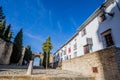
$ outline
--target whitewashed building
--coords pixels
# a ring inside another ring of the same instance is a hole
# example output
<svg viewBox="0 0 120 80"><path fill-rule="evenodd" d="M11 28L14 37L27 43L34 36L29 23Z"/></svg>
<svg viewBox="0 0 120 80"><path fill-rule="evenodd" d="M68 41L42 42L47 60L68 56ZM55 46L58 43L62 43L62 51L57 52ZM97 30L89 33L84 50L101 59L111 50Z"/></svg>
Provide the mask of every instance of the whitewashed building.
<svg viewBox="0 0 120 80"><path fill-rule="evenodd" d="M109 47L113 46L120 47L120 0L106 0L91 16L79 27L77 31L73 37L67 41L64 45L57 50L54 55L54 62L67 60L73 58L84 55L88 53L94 52Z"/></svg>

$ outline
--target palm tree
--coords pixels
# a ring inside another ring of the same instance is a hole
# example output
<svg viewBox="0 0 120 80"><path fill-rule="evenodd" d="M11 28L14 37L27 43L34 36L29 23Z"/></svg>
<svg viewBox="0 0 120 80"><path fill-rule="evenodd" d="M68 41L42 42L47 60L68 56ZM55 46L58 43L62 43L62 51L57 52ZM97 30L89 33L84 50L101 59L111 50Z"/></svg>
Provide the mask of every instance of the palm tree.
<svg viewBox="0 0 120 80"><path fill-rule="evenodd" d="M46 61L45 60L46 64L46 70L48 66L49 56L48 55L53 48L52 43L51 45L51 40L50 35L46 40L46 42L44 44L43 42L42 49L44 53L45 55L46 53L46 57L44 55L44 58L46 58Z"/></svg>

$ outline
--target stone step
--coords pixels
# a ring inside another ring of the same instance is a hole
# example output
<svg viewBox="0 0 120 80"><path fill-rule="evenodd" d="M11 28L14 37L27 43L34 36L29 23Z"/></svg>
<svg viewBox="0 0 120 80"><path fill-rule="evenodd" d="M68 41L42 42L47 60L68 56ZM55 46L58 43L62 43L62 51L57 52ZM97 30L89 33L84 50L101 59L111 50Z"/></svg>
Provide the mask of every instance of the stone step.
<svg viewBox="0 0 120 80"><path fill-rule="evenodd" d="M29 76L25 75L27 76L9 76L5 75L7 76L0 76L0 80L95 80L95 78L91 77L84 78L78 77L54 77L40 76L32 76L34 75Z"/></svg>

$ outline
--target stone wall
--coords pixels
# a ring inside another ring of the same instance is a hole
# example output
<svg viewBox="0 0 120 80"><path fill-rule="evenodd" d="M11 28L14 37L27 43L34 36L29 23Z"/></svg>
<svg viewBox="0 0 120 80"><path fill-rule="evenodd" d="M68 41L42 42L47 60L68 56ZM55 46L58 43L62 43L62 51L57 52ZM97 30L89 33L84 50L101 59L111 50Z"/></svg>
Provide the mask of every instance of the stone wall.
<svg viewBox="0 0 120 80"><path fill-rule="evenodd" d="M53 54L50 54L50 60L49 58L50 63L49 61L50 65L49 65L52 69L53 67Z"/></svg>
<svg viewBox="0 0 120 80"><path fill-rule="evenodd" d="M12 43L5 42L5 41L0 38L0 64L9 64L12 51L12 47L13 47Z"/></svg>
<svg viewBox="0 0 120 80"><path fill-rule="evenodd" d="M109 48L95 52L94 53L86 54L82 56L69 60L63 62L62 64L62 68L63 70L67 70L74 71L82 73L80 74L86 77L93 77L97 78L94 80L120 80L120 71L119 73L120 67L120 49L118 48L113 47Z"/></svg>
<svg viewBox="0 0 120 80"><path fill-rule="evenodd" d="M116 50L116 56L115 54L117 62L119 71L120 73L120 49L118 47Z"/></svg>

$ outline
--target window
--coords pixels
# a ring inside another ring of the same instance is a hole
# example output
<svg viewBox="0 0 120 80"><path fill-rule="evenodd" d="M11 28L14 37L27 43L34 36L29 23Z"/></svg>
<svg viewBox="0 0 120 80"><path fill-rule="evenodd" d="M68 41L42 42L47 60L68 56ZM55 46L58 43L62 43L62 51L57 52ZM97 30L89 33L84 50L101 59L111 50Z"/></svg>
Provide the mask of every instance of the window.
<svg viewBox="0 0 120 80"><path fill-rule="evenodd" d="M93 73L98 73L98 68L96 67L92 67Z"/></svg>
<svg viewBox="0 0 120 80"><path fill-rule="evenodd" d="M69 55L69 59L71 59L71 55Z"/></svg>
<svg viewBox="0 0 120 80"><path fill-rule="evenodd" d="M82 36L86 35L86 28L84 28L81 33Z"/></svg>
<svg viewBox="0 0 120 80"><path fill-rule="evenodd" d="M102 33L102 35L105 41L106 47L108 47L114 45L113 38L112 39L111 29L109 29L105 31Z"/></svg>
<svg viewBox="0 0 120 80"><path fill-rule="evenodd" d="M57 57L57 61L59 61L60 57L58 52Z"/></svg>
<svg viewBox="0 0 120 80"><path fill-rule="evenodd" d="M61 58L61 63L63 60L63 58Z"/></svg>
<svg viewBox="0 0 120 80"><path fill-rule="evenodd" d="M106 44L106 48L107 47L114 45L114 44L111 33L107 35L105 35Z"/></svg>
<svg viewBox="0 0 120 80"><path fill-rule="evenodd" d="M68 44L71 45L71 43Z"/></svg>
<svg viewBox="0 0 120 80"><path fill-rule="evenodd" d="M74 46L74 50L78 49L77 48L77 43L75 42Z"/></svg>
<svg viewBox="0 0 120 80"><path fill-rule="evenodd" d="M61 56L63 56L64 55L64 51L62 49L61 51Z"/></svg>
<svg viewBox="0 0 120 80"><path fill-rule="evenodd" d="M64 51L63 50L65 56L66 54L66 47Z"/></svg>
<svg viewBox="0 0 120 80"><path fill-rule="evenodd" d="M68 56L63 57L66 59L64 60L68 60Z"/></svg>
<svg viewBox="0 0 120 80"><path fill-rule="evenodd" d="M77 39L73 40L76 41L76 40Z"/></svg>
<svg viewBox="0 0 120 80"><path fill-rule="evenodd" d="M58 52L57 57L59 57L59 53Z"/></svg>
<svg viewBox="0 0 120 80"><path fill-rule="evenodd" d="M64 50L64 55L66 55L66 50Z"/></svg>
<svg viewBox="0 0 120 80"><path fill-rule="evenodd" d="M88 44L93 44L92 38L86 38L87 45Z"/></svg>
<svg viewBox="0 0 120 80"><path fill-rule="evenodd" d="M85 45L84 48L84 52L85 54L89 53L89 45Z"/></svg>
<svg viewBox="0 0 120 80"><path fill-rule="evenodd" d="M66 56L66 60L68 60L68 56Z"/></svg>
<svg viewBox="0 0 120 80"><path fill-rule="evenodd" d="M68 53L71 53L71 48L68 48Z"/></svg>
<svg viewBox="0 0 120 80"><path fill-rule="evenodd" d="M64 56L64 60L66 60L66 56Z"/></svg>
<svg viewBox="0 0 120 80"><path fill-rule="evenodd" d="M61 52L61 56L62 58L62 54Z"/></svg>
<svg viewBox="0 0 120 80"><path fill-rule="evenodd" d="M74 52L74 58L77 57L77 52Z"/></svg>
<svg viewBox="0 0 120 80"><path fill-rule="evenodd" d="M59 53L60 58L61 57L61 53Z"/></svg>

